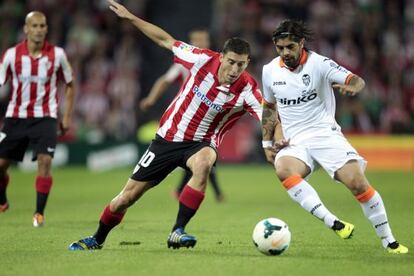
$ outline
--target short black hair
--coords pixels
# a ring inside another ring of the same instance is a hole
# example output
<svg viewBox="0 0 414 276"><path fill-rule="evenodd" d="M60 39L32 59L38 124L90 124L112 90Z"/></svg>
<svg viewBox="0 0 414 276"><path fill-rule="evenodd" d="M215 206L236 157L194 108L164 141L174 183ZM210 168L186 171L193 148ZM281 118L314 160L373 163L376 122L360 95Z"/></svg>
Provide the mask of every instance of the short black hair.
<svg viewBox="0 0 414 276"><path fill-rule="evenodd" d="M277 28L272 34L272 39L275 44L278 39L283 39L288 37L292 40L296 42L298 42L302 39L304 39L308 41L312 41L313 32L301 21L294 20L290 19L281 22Z"/></svg>
<svg viewBox="0 0 414 276"><path fill-rule="evenodd" d="M230 51L240 55L246 54L246 55L250 56L250 47L249 43L245 40L238 37L233 37L225 41L223 48L222 53L225 54Z"/></svg>

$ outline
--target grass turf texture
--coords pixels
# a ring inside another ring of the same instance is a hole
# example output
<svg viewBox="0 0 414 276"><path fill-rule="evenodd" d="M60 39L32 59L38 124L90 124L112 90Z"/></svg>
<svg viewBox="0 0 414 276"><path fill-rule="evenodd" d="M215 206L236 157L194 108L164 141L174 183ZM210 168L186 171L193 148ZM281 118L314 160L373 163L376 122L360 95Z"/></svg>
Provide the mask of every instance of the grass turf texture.
<svg viewBox="0 0 414 276"><path fill-rule="evenodd" d="M391 225L397 238L411 250L406 256L389 255L382 247L371 226L365 218L358 203L344 187L331 181L321 170L315 173L310 181L317 190L328 208L341 218L357 225L352 240L341 240L321 223L303 210L291 200L276 178L270 166L218 166L218 176L226 198L225 202L219 204L215 202L211 187L208 187L206 199L198 213L188 226L187 231L198 238L198 243L194 249L171 250L166 248L166 239L175 219L178 205L171 193L181 175L181 171L174 172L162 184L150 191L129 210L123 222L109 235L103 250L91 252L71 252L66 249L70 242L94 233L100 213L105 205L120 191L129 175L131 170L119 170L96 174L81 168L54 169L54 185L46 213L46 223L44 228L32 228L31 218L35 203L34 174L12 170L8 196L11 207L6 213L0 215L0 275L101 275L305 275L410 275L414 270L414 223L412 218L414 186L412 182L414 173L372 172L368 174L371 183L381 194L385 202ZM287 222L292 233L292 241L289 249L282 256L264 256L253 247L251 236L253 228L258 221L267 217L277 217Z"/></svg>

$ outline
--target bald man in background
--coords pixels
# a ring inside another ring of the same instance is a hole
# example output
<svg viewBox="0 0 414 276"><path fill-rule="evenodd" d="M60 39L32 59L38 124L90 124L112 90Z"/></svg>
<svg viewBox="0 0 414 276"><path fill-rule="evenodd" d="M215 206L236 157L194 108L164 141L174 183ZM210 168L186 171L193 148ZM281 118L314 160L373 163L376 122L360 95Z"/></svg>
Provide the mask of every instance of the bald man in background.
<svg viewBox="0 0 414 276"><path fill-rule="evenodd" d="M38 11L31 11L25 18L24 32L27 39L3 52L0 62L0 85L4 85L9 80L11 84L11 93L0 136L0 214L8 210L10 206L5 192L9 182L8 169L12 161L22 161L29 144L33 150L33 161L37 160L38 166L35 182L36 196L36 207L33 217L33 226L38 227L44 224L44 212L53 181L51 173L51 165L56 146L59 126L62 133L66 132L70 127L74 96L73 85L73 73L64 50L47 42L46 37L48 29L46 16ZM58 122L58 96L57 87L60 80L65 81L65 104L60 124Z"/></svg>

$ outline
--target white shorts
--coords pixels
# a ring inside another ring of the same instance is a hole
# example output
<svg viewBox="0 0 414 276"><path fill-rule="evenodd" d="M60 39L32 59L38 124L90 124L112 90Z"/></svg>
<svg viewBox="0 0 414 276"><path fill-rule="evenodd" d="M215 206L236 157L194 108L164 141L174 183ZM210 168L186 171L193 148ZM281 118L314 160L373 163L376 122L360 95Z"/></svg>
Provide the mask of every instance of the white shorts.
<svg viewBox="0 0 414 276"><path fill-rule="evenodd" d="M344 166L349 160L357 160L362 170L364 171L366 167L367 161L357 153L357 151L353 148L340 131L333 132L328 135L310 137L296 144L292 143L287 147L279 151L275 159L275 163L283 156L291 156L301 160L310 168L312 173L314 170L316 165L318 164L334 179L335 172Z"/></svg>

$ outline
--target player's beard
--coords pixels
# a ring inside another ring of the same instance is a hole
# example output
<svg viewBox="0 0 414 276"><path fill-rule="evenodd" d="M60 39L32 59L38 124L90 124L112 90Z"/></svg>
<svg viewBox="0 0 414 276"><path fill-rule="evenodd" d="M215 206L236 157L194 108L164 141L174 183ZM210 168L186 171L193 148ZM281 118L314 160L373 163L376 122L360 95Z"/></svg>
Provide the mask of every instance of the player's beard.
<svg viewBox="0 0 414 276"><path fill-rule="evenodd" d="M286 66L290 68L296 68L299 63L299 59L295 59L294 57L290 57L288 58L284 58L283 60Z"/></svg>

